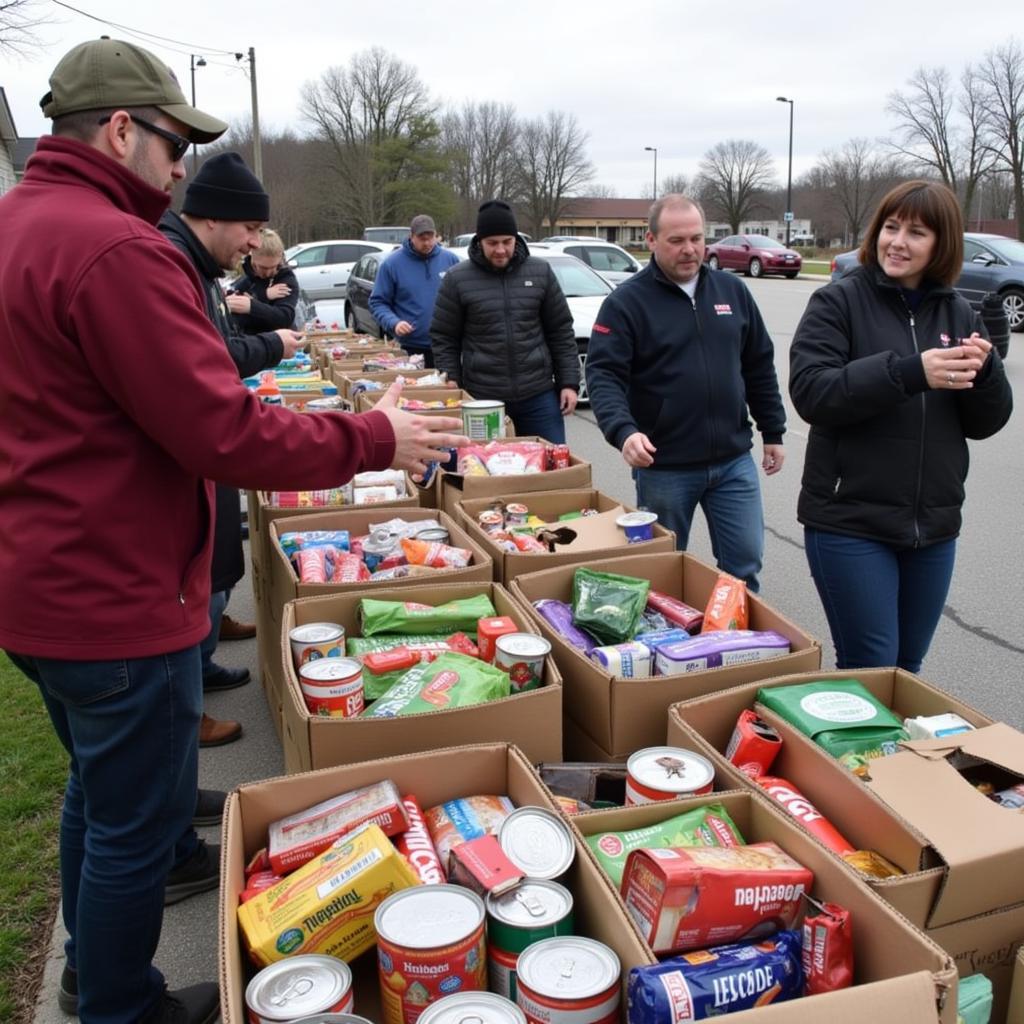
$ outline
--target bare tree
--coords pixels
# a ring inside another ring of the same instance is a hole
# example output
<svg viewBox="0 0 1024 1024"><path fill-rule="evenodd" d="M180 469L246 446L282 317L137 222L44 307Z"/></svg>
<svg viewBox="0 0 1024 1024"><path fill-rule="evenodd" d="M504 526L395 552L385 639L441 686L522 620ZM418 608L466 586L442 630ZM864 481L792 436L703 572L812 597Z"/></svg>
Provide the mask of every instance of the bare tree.
<svg viewBox="0 0 1024 1024"><path fill-rule="evenodd" d="M588 198L618 198L618 191L614 186L603 184L591 184L588 188Z"/></svg>
<svg viewBox="0 0 1024 1024"><path fill-rule="evenodd" d="M842 214L851 246L858 244L870 213L886 190L897 180L900 174L898 162L881 157L867 138L853 138L837 150L825 151L820 158L821 172L831 191L833 202Z"/></svg>
<svg viewBox="0 0 1024 1024"><path fill-rule="evenodd" d="M690 187L690 182L684 174L678 173L667 175L658 182L658 190L659 196L675 193L682 194L687 194ZM639 198L654 199L652 182L646 181L639 190Z"/></svg>
<svg viewBox="0 0 1024 1024"><path fill-rule="evenodd" d="M40 12L40 4L35 0L0 0L0 53L19 56L25 56L43 45L38 33L40 29L53 21Z"/></svg>
<svg viewBox="0 0 1024 1024"><path fill-rule="evenodd" d="M994 160L994 166L1008 171L1017 220L1018 238L1024 241L1024 52L1016 39L987 53L978 71L980 83L980 103L985 113L990 136L989 151Z"/></svg>
<svg viewBox="0 0 1024 1024"><path fill-rule="evenodd" d="M765 148L752 141L731 139L718 144L704 154L699 167L697 190L709 210L728 222L733 233L739 232L741 221L750 217L758 208L762 194L774 184L774 166L771 156Z"/></svg>
<svg viewBox="0 0 1024 1024"><path fill-rule="evenodd" d="M545 117L528 121L520 127L519 191L534 237L543 236L545 223L554 231L571 198L581 194L593 177L593 166L586 153L587 134L580 129L574 115L550 110Z"/></svg>

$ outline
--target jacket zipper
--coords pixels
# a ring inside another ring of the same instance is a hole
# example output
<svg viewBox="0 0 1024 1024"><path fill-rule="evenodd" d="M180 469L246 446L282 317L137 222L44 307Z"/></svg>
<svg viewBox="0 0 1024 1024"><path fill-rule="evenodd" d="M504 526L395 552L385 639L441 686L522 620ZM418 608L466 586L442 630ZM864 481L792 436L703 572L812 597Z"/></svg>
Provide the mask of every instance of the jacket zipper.
<svg viewBox="0 0 1024 1024"><path fill-rule="evenodd" d="M701 353L707 385L706 389L708 414L706 418L709 432L709 450L712 456L710 461L714 462L716 449L715 443L714 420L709 411L714 406L713 395L713 378L710 372L708 357L704 344L704 338L697 303L697 293L701 287L702 283L698 278L698 284L693 297L690 300L693 310L695 324L699 341L699 349Z"/></svg>
<svg viewBox="0 0 1024 1024"><path fill-rule="evenodd" d="M925 447L926 409L925 395L923 392L920 396L921 416L921 431L919 445L919 455L915 491L914 514L914 547L919 548L921 543L919 517ZM916 322L914 314L907 306L904 298L901 293L900 298L908 317L911 335L915 351L920 356L920 350L916 333Z"/></svg>
<svg viewBox="0 0 1024 1024"><path fill-rule="evenodd" d="M518 400L519 396L518 382L515 372L515 362L513 357L512 336L510 321L511 313L507 274L503 274L502 279L506 334L506 353L509 378L513 393L513 400Z"/></svg>

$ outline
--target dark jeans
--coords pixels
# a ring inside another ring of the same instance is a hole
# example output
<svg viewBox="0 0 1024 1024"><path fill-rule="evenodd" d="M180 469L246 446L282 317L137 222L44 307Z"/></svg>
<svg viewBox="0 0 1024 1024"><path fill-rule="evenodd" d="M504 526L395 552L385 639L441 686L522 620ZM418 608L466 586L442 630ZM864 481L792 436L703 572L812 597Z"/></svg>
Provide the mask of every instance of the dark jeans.
<svg viewBox="0 0 1024 1024"><path fill-rule="evenodd" d="M956 542L951 540L921 548L896 548L882 543L805 528L805 544L808 563L827 617L835 648L837 668L844 669L897 666L911 672L918 672L941 616L953 572Z"/></svg>
<svg viewBox="0 0 1024 1024"><path fill-rule="evenodd" d="M565 443L565 430L564 419L560 409L559 392L553 389L531 398L514 402L506 402L506 413L513 421L516 436L537 436L557 444Z"/></svg>
<svg viewBox="0 0 1024 1024"><path fill-rule="evenodd" d="M221 621L230 597L231 589L224 591L215 591L211 593L209 608L209 616L211 623L211 629L200 645L203 675L209 675L215 667L213 659L219 640Z"/></svg>
<svg viewBox="0 0 1024 1024"><path fill-rule="evenodd" d="M173 846L190 824L196 806L198 735L202 698L199 648L195 646L175 653L147 658L107 661L67 661L10 654L12 661L39 687L55 730L71 759L61 822L60 849L63 916L70 937L66 945L67 962L78 971L79 1017L83 1024L126 1024L138 1020L160 1000L164 979L152 962L161 932L165 878L171 865Z"/></svg>

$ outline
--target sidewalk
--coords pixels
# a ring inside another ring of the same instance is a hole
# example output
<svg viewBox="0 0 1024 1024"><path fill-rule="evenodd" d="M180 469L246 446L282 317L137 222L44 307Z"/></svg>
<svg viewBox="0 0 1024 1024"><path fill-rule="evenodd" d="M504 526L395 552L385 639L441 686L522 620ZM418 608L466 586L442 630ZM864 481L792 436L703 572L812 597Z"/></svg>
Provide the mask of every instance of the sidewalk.
<svg viewBox="0 0 1024 1024"><path fill-rule="evenodd" d="M258 679L256 640L220 643L216 657L219 663L232 667L248 667L254 678L247 686L205 698L205 710L214 717L240 720L244 726L241 740L223 747L202 749L199 755L200 787L229 791L241 783L283 774L283 756ZM154 961L172 989L218 979L217 937L218 895L217 890L189 898L165 910L161 941ZM50 950L34 1017L37 1024L61 1024L72 1019L60 1012L56 997L64 960L65 931L59 911L49 941ZM239 621L256 621L246 541L247 574L232 594L228 612ZM199 835L209 843L220 844L220 828L199 829Z"/></svg>

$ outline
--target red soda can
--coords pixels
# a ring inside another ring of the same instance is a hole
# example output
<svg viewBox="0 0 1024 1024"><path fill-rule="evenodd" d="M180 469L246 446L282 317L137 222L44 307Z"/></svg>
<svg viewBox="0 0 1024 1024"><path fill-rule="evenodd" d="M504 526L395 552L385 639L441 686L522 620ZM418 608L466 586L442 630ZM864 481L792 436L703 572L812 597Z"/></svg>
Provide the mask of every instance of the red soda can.
<svg viewBox="0 0 1024 1024"><path fill-rule="evenodd" d="M838 990L853 985L853 949L851 916L849 911L833 903L820 903L805 894L805 898L819 913L805 917L803 928L802 959L805 976L805 994L810 995Z"/></svg>
<svg viewBox="0 0 1024 1024"><path fill-rule="evenodd" d="M728 760L753 779L768 773L777 755L781 749L782 741L776 730L765 722L752 709L746 709L741 712L724 755Z"/></svg>
<svg viewBox="0 0 1024 1024"><path fill-rule="evenodd" d="M552 446L550 460L551 465L550 468L556 470L569 468L570 454L568 444L556 444Z"/></svg>

